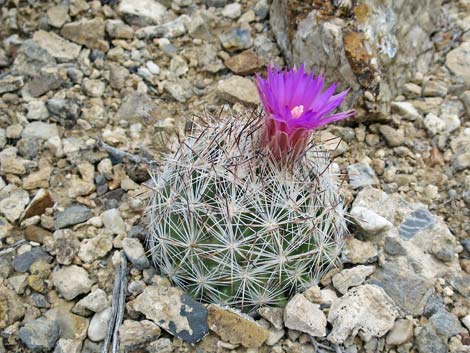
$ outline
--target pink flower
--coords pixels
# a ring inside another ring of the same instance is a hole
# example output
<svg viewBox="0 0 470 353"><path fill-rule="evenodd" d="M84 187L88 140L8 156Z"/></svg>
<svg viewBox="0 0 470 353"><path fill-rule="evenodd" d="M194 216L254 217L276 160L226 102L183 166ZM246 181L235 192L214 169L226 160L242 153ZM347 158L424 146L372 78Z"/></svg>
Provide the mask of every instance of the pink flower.
<svg viewBox="0 0 470 353"><path fill-rule="evenodd" d="M343 101L349 90L333 95L338 83L334 83L323 92L325 81L323 76L316 76L312 73L306 73L303 64L298 70L280 71L276 66L268 68L268 77L264 79L257 75L257 86L265 112L266 125L262 143L272 151L275 158L286 156L295 157L304 150L312 130L332 122L344 119L354 115L353 110L331 114Z"/></svg>

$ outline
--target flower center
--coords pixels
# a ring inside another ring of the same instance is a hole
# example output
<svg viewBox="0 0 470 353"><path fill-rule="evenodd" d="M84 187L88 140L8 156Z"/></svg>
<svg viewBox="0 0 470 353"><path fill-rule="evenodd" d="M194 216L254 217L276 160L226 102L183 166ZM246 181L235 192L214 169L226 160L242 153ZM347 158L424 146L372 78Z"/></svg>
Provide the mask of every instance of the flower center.
<svg viewBox="0 0 470 353"><path fill-rule="evenodd" d="M291 111L291 114L294 119L296 119L300 117L303 114L304 110L304 106L302 105L297 105L299 106L295 106Z"/></svg>

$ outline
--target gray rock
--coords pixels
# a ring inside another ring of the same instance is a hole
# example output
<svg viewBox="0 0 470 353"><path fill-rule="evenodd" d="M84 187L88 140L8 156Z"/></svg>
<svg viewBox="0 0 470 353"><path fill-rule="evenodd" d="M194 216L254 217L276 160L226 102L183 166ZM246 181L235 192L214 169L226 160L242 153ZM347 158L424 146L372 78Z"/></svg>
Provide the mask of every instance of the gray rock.
<svg viewBox="0 0 470 353"><path fill-rule="evenodd" d="M60 4L60 5L50 7L47 11L47 20L49 25L56 28L61 28L66 22L70 20L69 16L68 15L68 11L69 9L67 5Z"/></svg>
<svg viewBox="0 0 470 353"><path fill-rule="evenodd" d="M250 30L241 28L233 28L219 35L219 39L223 47L228 50L234 51L246 49L250 48L253 44L253 40L251 36Z"/></svg>
<svg viewBox="0 0 470 353"><path fill-rule="evenodd" d="M384 242L384 248L385 252L393 256L399 256L406 255L406 251L402 244L395 238L386 236Z"/></svg>
<svg viewBox="0 0 470 353"><path fill-rule="evenodd" d="M257 17L258 17L262 20L263 20L268 16L269 10L269 5L267 0L258 0L253 9Z"/></svg>
<svg viewBox="0 0 470 353"><path fill-rule="evenodd" d="M74 265L66 266L59 270L52 273L52 281L55 287L60 294L67 300L71 300L80 294L84 294L88 293L91 289L93 282L90 278L86 270L81 267Z"/></svg>
<svg viewBox="0 0 470 353"><path fill-rule="evenodd" d="M213 7L220 8L224 7L227 3L227 0L204 0L204 3L209 7Z"/></svg>
<svg viewBox="0 0 470 353"><path fill-rule="evenodd" d="M185 79L182 79L175 82L169 81L165 82L164 88L173 98L179 102L185 102L193 96L192 86L189 81Z"/></svg>
<svg viewBox="0 0 470 353"><path fill-rule="evenodd" d="M111 209L104 211L101 215L101 219L106 229L107 229L113 234L125 234L126 232L126 225L123 220L120 214L120 210L113 208L115 209Z"/></svg>
<svg viewBox="0 0 470 353"><path fill-rule="evenodd" d="M421 115L413 105L409 102L392 102L391 105L391 112L396 113L401 116L405 119L413 121L421 118Z"/></svg>
<svg viewBox="0 0 470 353"><path fill-rule="evenodd" d="M136 37L144 39L150 40L154 38L166 38L170 39L179 37L185 34L187 31L186 23L188 23L191 21L189 17L185 15L183 15L172 21L166 22L164 24L156 26L150 26L142 28L136 31Z"/></svg>
<svg viewBox="0 0 470 353"><path fill-rule="evenodd" d="M388 146L391 147L396 147L402 145L405 141L404 131L403 129L399 129L397 130L387 125L380 125L379 128L380 133L382 134L386 141Z"/></svg>
<svg viewBox="0 0 470 353"><path fill-rule="evenodd" d="M20 272L23 273L28 271L31 265L35 262L39 260L43 260L47 262L51 262L51 257L40 247L34 247L29 251L25 252L15 257L12 263L12 265L16 272Z"/></svg>
<svg viewBox="0 0 470 353"><path fill-rule="evenodd" d="M452 287L465 297L470 297L470 274L467 274L463 272L458 272L460 273L453 273L449 274L446 278Z"/></svg>
<svg viewBox="0 0 470 353"><path fill-rule="evenodd" d="M59 327L56 322L48 320L44 318L38 318L38 319L27 322L24 326L19 329L18 335L23 343L31 350L34 352L41 351L47 351L52 349L57 341L59 337Z"/></svg>
<svg viewBox="0 0 470 353"><path fill-rule="evenodd" d="M141 122L142 120L146 120L150 119L157 110L157 107L153 100L145 93L134 92L122 100L122 103L117 113L116 114L116 118L130 121L134 122L135 121Z"/></svg>
<svg viewBox="0 0 470 353"><path fill-rule="evenodd" d="M46 103L47 108L51 114L58 117L61 124L62 125L68 128L75 127L76 121L79 117L81 113L81 107L79 101L74 99L50 98Z"/></svg>
<svg viewBox="0 0 470 353"><path fill-rule="evenodd" d="M181 292L178 288L157 286L149 286L137 297L133 303L133 308L143 314L162 328L186 342L193 343L200 341L208 332L207 315L208 315L206 307Z"/></svg>
<svg viewBox="0 0 470 353"><path fill-rule="evenodd" d="M78 254L79 258L86 263L91 263L96 260L102 258L108 254L111 250L113 246L113 240L112 235L108 232L102 232L92 238L89 238L82 240Z"/></svg>
<svg viewBox="0 0 470 353"><path fill-rule="evenodd" d="M454 156L452 165L455 170L457 171L461 171L470 168L470 152L465 152L467 153L462 153Z"/></svg>
<svg viewBox="0 0 470 353"><path fill-rule="evenodd" d="M104 82L99 80L93 80L86 78L83 81L82 86L83 92L89 96L89 97L93 97L98 98L102 96L106 87Z"/></svg>
<svg viewBox="0 0 470 353"><path fill-rule="evenodd" d="M87 207L83 205L72 205L64 210L63 212L59 212L56 216L55 223L55 229L61 229L77 224L85 222L92 217L91 210Z"/></svg>
<svg viewBox="0 0 470 353"><path fill-rule="evenodd" d="M373 170L368 164L362 163L357 163L348 166L347 168L349 180L349 182L352 188L355 189L361 188L367 186L379 185L380 183Z"/></svg>
<svg viewBox="0 0 470 353"><path fill-rule="evenodd" d="M284 323L287 328L303 332L315 337L324 337L326 334L326 326L327 322L325 314L321 310L319 305L312 303L305 298L303 294L297 294L291 299L290 299L285 308L284 315Z"/></svg>
<svg viewBox="0 0 470 353"><path fill-rule="evenodd" d="M393 299L397 306L401 308L406 314L410 314L414 316L418 316L423 314L424 308L429 298L433 291L433 287L432 282L409 271L402 270L396 265L392 263L386 263L383 268L377 269L369 281L371 283L382 287L389 296Z"/></svg>
<svg viewBox="0 0 470 353"><path fill-rule="evenodd" d="M51 138L59 137L59 132L56 124L51 124L40 121L36 121L26 125L22 132L22 138L39 138L47 140Z"/></svg>
<svg viewBox="0 0 470 353"><path fill-rule="evenodd" d="M445 305L441 296L435 293L433 293L429 298L425 306L423 313L423 315L429 318L436 313L441 311L445 311L446 310Z"/></svg>
<svg viewBox="0 0 470 353"><path fill-rule="evenodd" d="M65 39L61 37L53 32L48 32L42 30L36 31L33 36L33 41L40 47L46 50L48 54L56 59L60 62L69 62L73 61L77 59L80 53L81 48L80 46Z"/></svg>
<svg viewBox="0 0 470 353"><path fill-rule="evenodd" d="M345 269L333 276L332 281L334 286L341 294L345 294L350 287L354 287L362 284L368 276L372 274L375 270L375 266L368 266L360 265L354 267L350 269Z"/></svg>
<svg viewBox="0 0 470 353"><path fill-rule="evenodd" d="M447 353L448 351L447 338L444 337L437 334L431 325L428 324L423 327L417 336L415 342L419 353Z"/></svg>
<svg viewBox="0 0 470 353"><path fill-rule="evenodd" d="M201 71L206 71L212 73L216 73L224 69L225 67L221 60L217 55L217 48L215 45L208 43L204 43L198 52L198 57L199 67L203 70Z"/></svg>
<svg viewBox="0 0 470 353"><path fill-rule="evenodd" d="M268 321L273 325L275 329L280 330L284 328L284 324L283 320L284 310L283 308L271 307L262 307L257 310L257 311L262 317Z"/></svg>
<svg viewBox="0 0 470 353"><path fill-rule="evenodd" d="M14 64L14 69L21 75L32 77L36 77L41 70L45 67L52 65L56 65L56 61L54 57L48 53L48 51L42 47L32 40L26 40L21 46L15 59Z"/></svg>
<svg viewBox="0 0 470 353"><path fill-rule="evenodd" d="M134 238L125 238L122 243L124 251L127 257L137 269L142 270L150 266L149 262L145 254L145 250L141 243L138 239Z"/></svg>
<svg viewBox="0 0 470 353"><path fill-rule="evenodd" d="M453 314L444 309L443 310L439 310L430 317L429 322L434 328L437 334L444 336L449 338L465 331L465 330L460 323L459 319Z"/></svg>
<svg viewBox="0 0 470 353"><path fill-rule="evenodd" d="M137 350L139 348L143 346L148 346L149 343L157 339L160 335L161 331L159 327L155 324L149 320L135 321L130 320L126 320L120 325L119 331L120 345L127 351Z"/></svg>
<svg viewBox="0 0 470 353"><path fill-rule="evenodd" d="M17 91L18 90L22 87L24 86L24 81L22 76L17 76L7 75L7 76L0 78L0 94Z"/></svg>
<svg viewBox="0 0 470 353"><path fill-rule="evenodd" d="M100 312L95 313L90 322L88 329L88 338L93 341L96 342L102 341L105 337L109 321L112 315L112 308L110 307Z"/></svg>
<svg viewBox="0 0 470 353"><path fill-rule="evenodd" d="M449 52L447 55L445 64L450 70L453 74L457 76L467 84L470 84L470 69L468 65L470 61L470 42L464 42L458 47Z"/></svg>
<svg viewBox="0 0 470 353"><path fill-rule="evenodd" d="M132 27L127 25L117 18L116 20L107 20L106 23L105 28L106 32L111 38L128 39L132 39L134 35L134 31Z"/></svg>
<svg viewBox="0 0 470 353"><path fill-rule="evenodd" d="M349 290L344 296L333 302L328 315L328 320L333 326L332 330L328 336L328 340L337 344L343 343L350 334L354 335L360 332L364 340L368 341L374 337L381 337L391 329L398 314L398 312L391 298L386 294L382 288L373 285L365 284Z"/></svg>
<svg viewBox="0 0 470 353"><path fill-rule="evenodd" d="M119 11L127 22L134 25L139 26L152 25L157 24L161 24L163 20L166 13L165 7L158 2L154 0L122 0L119 5Z"/></svg>
<svg viewBox="0 0 470 353"><path fill-rule="evenodd" d="M127 79L129 75L129 73L128 69L114 63L108 63L110 74L109 78L111 87L116 89L120 89L124 87Z"/></svg>
<svg viewBox="0 0 470 353"><path fill-rule="evenodd" d="M225 6L222 10L221 12L223 16L224 16L231 19L236 19L241 16L241 12L242 8L240 4L235 2L236 3L230 3L226 5Z"/></svg>
<svg viewBox="0 0 470 353"><path fill-rule="evenodd" d="M435 223L434 218L428 210L424 208L418 208L407 216L404 221L400 224L399 229L399 233L402 238L408 240L412 238L415 234L423 230L428 229L433 227Z"/></svg>
<svg viewBox="0 0 470 353"><path fill-rule="evenodd" d="M450 262L458 257L456 250L456 243L455 238L447 237L436 238L433 242L431 250L434 256L440 260L444 262Z"/></svg>

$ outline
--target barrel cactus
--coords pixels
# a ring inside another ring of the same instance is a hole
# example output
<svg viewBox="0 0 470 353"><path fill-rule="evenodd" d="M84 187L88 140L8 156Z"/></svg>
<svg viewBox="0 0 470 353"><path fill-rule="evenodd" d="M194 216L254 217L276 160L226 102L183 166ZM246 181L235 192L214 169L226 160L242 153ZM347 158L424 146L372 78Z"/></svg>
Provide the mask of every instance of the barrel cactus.
<svg viewBox="0 0 470 353"><path fill-rule="evenodd" d="M148 226L148 245L156 267L173 282L195 298L204 302L226 304L247 311L263 305L280 305L292 294L317 282L323 273L337 262L344 236L347 231L344 210L338 190L336 177L327 152L312 141L310 132L317 127L352 115L352 111L330 115L343 100L346 92L333 96L335 85L322 92L324 79L305 72L302 68L285 72L270 68L267 79L257 78L258 87L264 107L264 114L254 112L222 119L215 123L200 125L181 144L176 152L164 158L161 168L153 174L152 197L147 210Z"/></svg>

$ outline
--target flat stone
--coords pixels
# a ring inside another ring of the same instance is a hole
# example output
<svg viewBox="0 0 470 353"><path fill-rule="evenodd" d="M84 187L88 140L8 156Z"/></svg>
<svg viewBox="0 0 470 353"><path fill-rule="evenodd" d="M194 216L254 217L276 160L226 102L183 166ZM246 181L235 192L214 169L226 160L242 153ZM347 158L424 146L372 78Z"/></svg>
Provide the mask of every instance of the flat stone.
<svg viewBox="0 0 470 353"><path fill-rule="evenodd" d="M465 83L470 84L470 42L463 42L460 46L452 50L447 54L445 63L452 73L457 76L461 78Z"/></svg>
<svg viewBox="0 0 470 353"><path fill-rule="evenodd" d="M22 87L24 86L24 81L22 76L15 76L9 75L0 79L0 94L17 91L18 90Z"/></svg>
<svg viewBox="0 0 470 353"><path fill-rule="evenodd" d="M42 215L46 209L51 207L55 204L48 190L40 189L36 194L27 207L22 215L22 219L27 219L34 216L38 215Z"/></svg>
<svg viewBox="0 0 470 353"><path fill-rule="evenodd" d="M377 269L369 281L372 284L382 287L385 291L394 301L398 307L403 310L406 314L410 314L414 316L419 316L423 314L424 308L433 290L433 286L431 282L409 271L401 269L396 265L391 263L386 263L383 268Z"/></svg>
<svg viewBox="0 0 470 353"><path fill-rule="evenodd" d="M250 79L235 75L226 80L220 81L217 88L218 92L222 98L232 103L241 103L249 105L256 105L260 103L258 93L255 85Z"/></svg>
<svg viewBox="0 0 470 353"><path fill-rule="evenodd" d="M23 273L28 271L33 263L39 260L43 260L49 262L51 258L41 247L34 247L29 251L28 251L16 256L12 263L12 265L16 272L20 272Z"/></svg>
<svg viewBox="0 0 470 353"><path fill-rule="evenodd" d="M84 294L88 293L91 289L93 282L90 278L86 270L81 267L74 265L66 266L59 270L52 273L52 281L55 287L62 296L67 300L71 300L80 294Z"/></svg>
<svg viewBox="0 0 470 353"><path fill-rule="evenodd" d="M214 332L224 341L233 344L241 344L243 347L250 348L260 347L269 337L269 331L262 327L249 317L228 309L224 309L216 305L210 305L208 308L208 323L210 330Z"/></svg>
<svg viewBox="0 0 470 353"><path fill-rule="evenodd" d="M18 335L21 340L28 348L34 352L37 351L47 351L52 349L57 341L59 337L59 328L57 324L53 321L48 320L44 318L38 318L38 319L27 322L24 326L19 329Z"/></svg>
<svg viewBox="0 0 470 353"><path fill-rule="evenodd" d="M362 264L374 262L377 258L378 254L377 250L373 244L369 242L364 242L354 238L351 238L346 241L342 254L346 262L354 264Z"/></svg>
<svg viewBox="0 0 470 353"><path fill-rule="evenodd" d="M447 353L448 351L447 338L443 336L438 335L435 331L432 326L428 324L423 327L415 339L415 343L419 353Z"/></svg>
<svg viewBox="0 0 470 353"><path fill-rule="evenodd" d="M80 54L81 46L71 42L61 37L53 32L48 32L43 30L39 30L34 33L33 37L33 41L42 48L46 50L49 54L60 62L70 62L76 60Z"/></svg>
<svg viewBox="0 0 470 353"><path fill-rule="evenodd" d="M150 264L145 254L145 250L143 246L140 241L136 238L125 238L122 243L124 251L127 257L131 262L137 269L142 270L149 267Z"/></svg>
<svg viewBox="0 0 470 353"><path fill-rule="evenodd" d="M353 218L355 222L359 227L359 228L367 233L372 234L377 234L385 232L393 228L393 224L385 218L379 215L373 211L364 207L359 206L355 206L351 209L350 213Z"/></svg>
<svg viewBox="0 0 470 353"><path fill-rule="evenodd" d="M129 320L125 320L121 325L119 329L119 333L120 345L127 351L131 351L146 346L151 342L155 341L160 335L161 331L159 327L151 321L147 320L137 321Z"/></svg>
<svg viewBox="0 0 470 353"><path fill-rule="evenodd" d="M351 289L342 297L333 303L329 311L328 320L333 326L332 330L328 336L328 340L336 344L341 344L347 339L349 335L355 335L360 331L364 340L368 341L374 337L382 337L393 327L395 319L398 315L398 311L395 306L391 298L387 296L383 289L377 286L366 284Z"/></svg>
<svg viewBox="0 0 470 353"><path fill-rule="evenodd" d="M208 333L207 318L207 310L205 306L195 301L180 290L173 287L164 287L148 286L133 302L133 308L143 314L149 319L165 330L186 342L191 343L195 343L199 341Z"/></svg>
<svg viewBox="0 0 470 353"><path fill-rule="evenodd" d="M118 19L108 20L106 22L105 28L106 32L111 38L128 39L132 39L134 35L134 31L132 27L128 25L125 24L125 23Z"/></svg>
<svg viewBox="0 0 470 353"><path fill-rule="evenodd" d="M413 337L413 321L406 319L400 319L396 321L390 331L387 335L386 340L387 345L394 345L398 346L406 343L410 341Z"/></svg>
<svg viewBox="0 0 470 353"><path fill-rule="evenodd" d="M103 19L98 17L88 20L89 19L83 19L79 21L68 23L63 26L60 34L67 39L79 44L84 45L91 49L97 49L106 52L108 49L108 44L104 41L105 31L105 25Z"/></svg>
<svg viewBox="0 0 470 353"><path fill-rule="evenodd" d="M332 277L332 282L334 286L341 294L345 294L350 287L354 287L362 284L368 276L372 274L375 270L375 266L368 266L360 265L349 269L345 269L338 273Z"/></svg>
<svg viewBox="0 0 470 353"><path fill-rule="evenodd" d="M238 75L244 76L253 74L261 69L265 64L264 60L256 55L254 51L250 49L248 49L239 54L233 56L229 58L225 61L225 65L233 72Z"/></svg>
<svg viewBox="0 0 470 353"><path fill-rule="evenodd" d="M429 320L430 323L438 334L449 338L461 333L465 332L465 330L460 323L459 319L456 316L445 309L441 309L432 315Z"/></svg>
<svg viewBox="0 0 470 353"><path fill-rule="evenodd" d="M325 315L318 304L313 304L305 298L303 294L297 294L291 299L290 299L285 308L284 315L284 323L287 328L303 332L315 337L324 337L326 334L326 328L327 320Z"/></svg>
<svg viewBox="0 0 470 353"><path fill-rule="evenodd" d="M105 337L109 321L112 315L112 308L110 307L100 312L95 313L90 322L88 329L88 338L93 341L96 342L102 341Z"/></svg>
<svg viewBox="0 0 470 353"><path fill-rule="evenodd" d="M349 182L352 188L355 189L361 188L367 186L380 185L380 183L372 168L368 164L362 163L357 163L348 166L347 168L349 180Z"/></svg>
<svg viewBox="0 0 470 353"><path fill-rule="evenodd" d="M55 226L56 229L61 229L77 224L85 222L92 217L91 211L88 207L81 205L72 205L56 215Z"/></svg>
<svg viewBox="0 0 470 353"><path fill-rule="evenodd" d="M53 27L57 28L61 28L66 22L70 20L68 13L69 8L65 5L56 5L58 6L53 6L47 9L47 16L48 24Z"/></svg>
<svg viewBox="0 0 470 353"><path fill-rule="evenodd" d="M399 229L399 233L402 238L408 240L412 238L417 233L423 230L432 228L435 223L434 219L431 213L425 208L418 208L407 216L404 221L400 224Z"/></svg>
<svg viewBox="0 0 470 353"><path fill-rule="evenodd" d="M446 278L451 286L461 294L465 297L470 297L470 274L467 274L463 272L457 272L459 273L455 273L449 274Z"/></svg>
<svg viewBox="0 0 470 353"><path fill-rule="evenodd" d="M155 103L147 94L138 92L134 92L123 99L120 107L116 114L116 118L125 120L130 121L138 121L142 119L148 119L152 117L157 108Z"/></svg>
<svg viewBox="0 0 470 353"><path fill-rule="evenodd" d="M22 132L22 138L40 138L46 140L51 139L49 138L59 137L59 132L56 124L51 124L40 121L36 121L30 123L26 125Z"/></svg>
<svg viewBox="0 0 470 353"><path fill-rule="evenodd" d="M144 26L148 25L161 24L163 20L164 16L166 12L166 8L158 2L154 0L122 0L119 5L119 11L127 22L134 25L139 26Z"/></svg>

